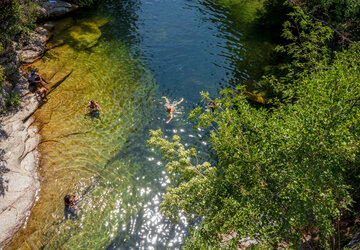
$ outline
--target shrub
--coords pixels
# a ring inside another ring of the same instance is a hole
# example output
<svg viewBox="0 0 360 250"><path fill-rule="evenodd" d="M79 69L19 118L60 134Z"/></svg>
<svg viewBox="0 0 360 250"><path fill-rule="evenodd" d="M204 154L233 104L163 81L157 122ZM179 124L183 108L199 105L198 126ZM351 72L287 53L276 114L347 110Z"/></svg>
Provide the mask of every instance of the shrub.
<svg viewBox="0 0 360 250"><path fill-rule="evenodd" d="M299 28L303 44L296 42L282 48L283 52L287 52L294 57L294 64L288 68L296 70L297 84L290 84L283 88L293 93L291 102L279 103L271 108L255 107L248 103L244 95L237 94L243 92L243 87L222 90L222 97L214 101L221 104L213 110L203 110L199 107L192 111L190 118L198 118L198 127L210 129L210 143L216 152L217 162L213 165L208 162L199 163L196 149L192 148L188 149L182 144L179 136L174 136L172 141L165 139L160 130L152 131L149 144L159 147L164 157L168 162L166 166L173 184L167 188L161 208L165 215L175 220L180 213L184 214L191 220L202 221L194 229L185 247L191 249L224 247L224 237L231 235L230 240L226 243L228 247L239 248L243 239L248 238L254 239L265 248L277 248L284 242L297 249L304 241L311 249L319 248L334 249L340 244L341 238L337 230L342 214L352 206L354 193L358 193L360 144L359 118L360 114L360 44L355 44L348 49L341 52L334 52L334 57L330 59L322 41L327 38L326 29L318 29L318 24L312 26L310 18L304 18L304 13L297 11L294 25ZM293 41L291 30L292 24L288 23L285 27L286 36ZM318 235L318 242L307 240L310 234ZM202 93L204 103L209 101L208 93ZM311 65L311 69L303 70L306 65ZM318 56L315 61L310 55Z"/></svg>
<svg viewBox="0 0 360 250"><path fill-rule="evenodd" d="M11 92L9 96L5 98L5 102L7 106L7 108L17 108L21 102L21 98L20 94L14 91L12 92Z"/></svg>

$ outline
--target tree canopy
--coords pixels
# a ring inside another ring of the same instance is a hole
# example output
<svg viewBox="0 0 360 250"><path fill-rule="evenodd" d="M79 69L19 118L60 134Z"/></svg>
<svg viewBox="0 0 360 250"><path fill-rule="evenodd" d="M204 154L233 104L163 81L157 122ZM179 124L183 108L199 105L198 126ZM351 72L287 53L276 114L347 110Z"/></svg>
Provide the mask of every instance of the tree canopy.
<svg viewBox="0 0 360 250"><path fill-rule="evenodd" d="M243 94L244 87L239 86L235 89L223 89L221 98L214 100L218 105L212 110L199 107L192 111L190 118L197 118L199 127L208 128L210 132L210 142L217 155L217 162L214 166L208 162L198 163L196 148L186 149L177 135L170 141L163 138L161 130L151 131L150 145L158 146L168 162L166 166L172 178L173 184L167 189L162 205L162 211L168 216L174 219L181 212L187 215L189 219L201 219L200 224L195 227L187 243L187 248L200 248L226 246L239 246L244 239L253 239L263 246L274 247L284 244L297 248L301 244L312 246L334 247L339 244L337 226L344 211L351 209L359 173L359 162L360 72L360 44L356 43L340 52L328 53L323 41L331 37L331 31L308 19L300 9L291 14L292 20L285 24L284 35L292 41L280 50L291 55L294 59L289 66L289 72L296 72L296 83L284 86L273 84L278 91L291 93L291 101L276 102L270 107L255 107L249 103ZM210 98L207 93L202 93L203 101L207 102ZM296 37L290 27L297 27L299 33ZM285 77L289 83L294 74Z"/></svg>

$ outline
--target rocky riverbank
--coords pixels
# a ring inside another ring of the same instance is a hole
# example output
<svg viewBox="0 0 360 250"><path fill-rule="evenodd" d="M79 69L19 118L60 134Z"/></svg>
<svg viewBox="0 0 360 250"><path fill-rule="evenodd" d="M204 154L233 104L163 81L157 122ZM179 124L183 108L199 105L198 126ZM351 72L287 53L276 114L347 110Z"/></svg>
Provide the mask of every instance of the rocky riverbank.
<svg viewBox="0 0 360 250"><path fill-rule="evenodd" d="M21 96L21 102L19 107L15 110L8 111L8 113L0 117L0 226L0 249L5 246L24 223L29 215L37 194L40 188L40 183L37 171L39 156L37 151L37 147L40 141L40 137L37 133L37 129L33 124L32 114L37 110L39 104L30 90L28 84L26 77L26 73L22 64L29 64L35 61L45 53L45 46L47 41L50 37L49 32L53 27L49 22L38 26L35 31L27 41L22 43L14 41L3 53L0 57L0 63L10 78L17 79L13 85L7 85L2 88L0 99L0 106L4 108L6 99L11 93L15 93ZM60 16L78 8L72 4L57 0L55 1L44 1L40 2L38 14L38 20L43 20Z"/></svg>

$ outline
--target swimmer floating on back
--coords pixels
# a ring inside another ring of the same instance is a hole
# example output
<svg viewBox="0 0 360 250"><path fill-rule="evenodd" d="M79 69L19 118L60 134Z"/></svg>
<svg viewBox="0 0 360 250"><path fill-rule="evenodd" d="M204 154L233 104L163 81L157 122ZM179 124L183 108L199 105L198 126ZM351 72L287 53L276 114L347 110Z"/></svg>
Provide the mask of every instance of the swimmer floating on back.
<svg viewBox="0 0 360 250"><path fill-rule="evenodd" d="M180 104L184 99L183 97L179 102L176 102L172 104L170 104L169 100L165 97L164 96L161 98L164 98L166 102L165 106L168 113L169 111L170 115L170 119L165 123L169 123L172 120L174 116L174 112L176 108L176 105Z"/></svg>

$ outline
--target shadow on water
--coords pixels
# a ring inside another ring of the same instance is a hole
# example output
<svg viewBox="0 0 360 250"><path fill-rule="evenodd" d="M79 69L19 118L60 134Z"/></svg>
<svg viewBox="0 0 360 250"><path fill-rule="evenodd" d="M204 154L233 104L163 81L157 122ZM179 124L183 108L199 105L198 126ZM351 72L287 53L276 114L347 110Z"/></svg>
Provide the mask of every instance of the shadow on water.
<svg viewBox="0 0 360 250"><path fill-rule="evenodd" d="M86 113L84 116L85 119L88 118L92 120L97 119L101 120L100 113L99 111L93 111Z"/></svg>
<svg viewBox="0 0 360 250"><path fill-rule="evenodd" d="M69 207L64 206L64 215L65 219L79 220L77 219L79 219L78 216L78 211L72 208L67 208Z"/></svg>
<svg viewBox="0 0 360 250"><path fill-rule="evenodd" d="M253 91L268 91L268 86L261 86L256 83L268 70L270 64L278 64L279 60L273 50L275 45L282 41L281 34L283 21L285 21L286 15L290 10L289 6L283 4L283 1L273 0L255 1L236 1L224 4L222 0L216 1L204 0L200 2L207 8L201 11L208 13L214 13L208 20L214 23L219 32L218 36L228 41L224 45L220 45L223 49L219 55L227 59L228 63L226 66L229 70L226 78L221 85L223 87L242 85L246 85L248 90ZM225 65L217 65L221 68Z"/></svg>

